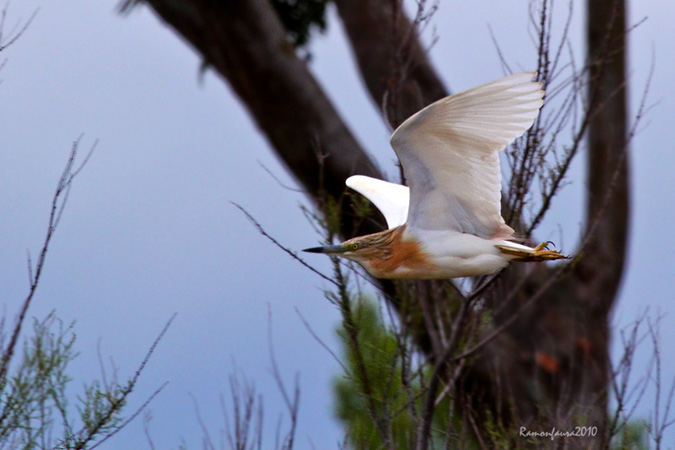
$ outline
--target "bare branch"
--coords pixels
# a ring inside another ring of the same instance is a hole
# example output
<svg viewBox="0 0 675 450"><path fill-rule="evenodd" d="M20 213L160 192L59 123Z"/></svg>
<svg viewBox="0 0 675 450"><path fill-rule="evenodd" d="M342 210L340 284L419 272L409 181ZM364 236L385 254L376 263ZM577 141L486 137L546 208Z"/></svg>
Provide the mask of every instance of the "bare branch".
<svg viewBox="0 0 675 450"><path fill-rule="evenodd" d="M350 371L348 369L338 356L316 333L296 306L295 310L298 315L303 323L305 327L316 341L326 350L341 367L343 371L347 376L351 377Z"/></svg>
<svg viewBox="0 0 675 450"><path fill-rule="evenodd" d="M651 342L654 354L655 368L655 373L652 381L655 387L654 409L651 415L651 427L649 427L649 433L654 441L656 449L660 449L663 443L664 434L667 429L675 423L675 417L671 417L671 410L675 393L675 375L673 375L668 392L664 398L663 385L664 381L662 371L662 358L660 350L659 333L659 318L654 322L647 318L648 332ZM665 406L661 406L661 400L665 400Z"/></svg>
<svg viewBox="0 0 675 450"><path fill-rule="evenodd" d="M26 314L37 289L45 263L49 246L67 202L69 192L73 181L83 168L95 148L95 143L81 164L74 170L74 165L82 136L73 143L69 157L57 185L52 201L50 214L45 239L34 270L29 270L30 290L23 303L8 345L4 350L0 362L0 386L5 386L8 368L13 355ZM29 268L31 262L29 257Z"/></svg>
<svg viewBox="0 0 675 450"><path fill-rule="evenodd" d="M113 416L118 413L126 402L127 398L134 388L145 367L149 361L160 342L164 337L178 313L174 313L165 324L157 337L147 352L140 365L133 376L122 389L115 393L115 398L108 399L111 403L111 407L108 413L101 418L96 426L87 428L79 433L83 437L74 448L86 448L87 443L99 432L99 429L108 424ZM149 396L146 400L133 414L95 444L90 448L94 449L116 434L139 416L159 393L169 384L167 380Z"/></svg>
<svg viewBox="0 0 675 450"><path fill-rule="evenodd" d="M283 439L280 446L284 450L293 448L297 423L300 397L299 374L296 374L292 400L289 395L280 373L276 359L274 349L272 335L272 318L271 309L268 304L268 344L272 366L272 375L282 395L287 408L291 423L289 430Z"/></svg>
<svg viewBox="0 0 675 450"><path fill-rule="evenodd" d="M10 31L10 36L5 38L4 33L4 28L6 20L7 11L7 7L6 5L0 13L0 52L6 49L17 41L21 37L31 24L37 15L40 8L37 8L29 18L23 25L17 25L21 28L17 31Z"/></svg>
<svg viewBox="0 0 675 450"><path fill-rule="evenodd" d="M198 423L202 431L203 435L203 445L205 449L214 450L216 449L211 439L208 429L205 424L202 417L200 412L199 405L194 395L190 392L189 394L193 402L193 406L195 410L195 414L197 418Z"/></svg>
<svg viewBox="0 0 675 450"><path fill-rule="evenodd" d="M297 255L297 253L284 246L266 232L259 222L256 221L250 213L237 203L230 202L242 212L264 237L268 238L276 246L288 254L294 259L307 268L318 275L325 280L335 285L337 285L336 281L314 268Z"/></svg>

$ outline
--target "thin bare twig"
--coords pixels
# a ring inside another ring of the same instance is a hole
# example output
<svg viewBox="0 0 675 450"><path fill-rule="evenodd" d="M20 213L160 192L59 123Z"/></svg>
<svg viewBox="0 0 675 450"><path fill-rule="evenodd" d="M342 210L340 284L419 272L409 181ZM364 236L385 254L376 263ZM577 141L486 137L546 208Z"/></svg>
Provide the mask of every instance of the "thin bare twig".
<svg viewBox="0 0 675 450"><path fill-rule="evenodd" d="M139 378L160 342L164 337L178 313L174 313L166 323L146 354L131 380L128 382L126 387L122 389L114 406L106 416L102 417L99 421L100 426L107 424L112 416L119 411L125 403L128 396L133 390ZM127 419L112 431L104 436L101 440L91 447L92 449L97 447L116 434L139 416L159 393L168 385L168 381L166 381L150 395L142 405ZM84 448L89 440L98 432L98 428L86 429L90 437L83 440L80 448Z"/></svg>
<svg viewBox="0 0 675 450"><path fill-rule="evenodd" d="M296 374L292 400L289 395L280 373L274 350L272 335L272 317L271 308L268 303L268 345L272 367L272 375L282 395L290 417L291 423L290 428L283 440L280 447L285 450L289 450L293 448L297 423L299 409L300 393L299 374Z"/></svg>
<svg viewBox="0 0 675 450"><path fill-rule="evenodd" d="M335 285L337 285L336 281L316 269L307 263L294 252L276 240L275 238L268 234L262 226L247 210L237 203L230 202L243 213L262 235L270 240L276 246L288 254L294 259L307 268L318 275L325 280Z"/></svg>
<svg viewBox="0 0 675 450"><path fill-rule="evenodd" d="M622 430L630 420L648 385L648 375L632 383L631 378L633 366L633 359L640 344L647 337L647 333L640 333L642 325L645 321L648 312L647 308L632 324L619 332L623 353L616 366L612 368L610 379L612 393L617 404L614 412L609 418L607 434L610 440ZM653 369L653 358L645 372L649 375ZM629 389L630 384L634 385L631 392ZM633 394L637 392L636 399Z"/></svg>
<svg viewBox="0 0 675 450"><path fill-rule="evenodd" d="M654 441L657 450L661 448L665 431L675 423L675 418L671 418L671 410L675 393L675 375L673 376L668 393L663 399L662 386L664 381L662 374L662 358L660 350L659 334L658 317L655 324L648 318L647 320L649 337L651 341L654 354L655 368L655 373L652 381L655 387L655 398L654 409L651 415L651 427L648 428L649 433ZM665 400L665 405L662 409L661 400Z"/></svg>
<svg viewBox="0 0 675 450"><path fill-rule="evenodd" d="M283 188L289 191L299 193L307 194L307 191L300 189L292 187L284 183L266 166L260 161L258 161L259 166L275 181Z"/></svg>
<svg viewBox="0 0 675 450"><path fill-rule="evenodd" d="M156 450L156 447L152 438L150 431L150 423L152 419L152 415L150 410L146 410L143 419L143 423L144 433L150 450Z"/></svg>
<svg viewBox="0 0 675 450"><path fill-rule="evenodd" d="M189 394L193 402L193 406L195 410L195 414L197 418L198 423L202 431L203 435L203 445L205 449L215 450L215 447L211 439L211 437L207 427L206 426L201 415L199 405L194 395L190 392Z"/></svg>
<svg viewBox="0 0 675 450"><path fill-rule="evenodd" d="M490 342L511 325L512 325L519 316L539 299L552 285L567 268L565 265L560 265L558 269L543 283L535 293L531 296L508 318L484 337L484 338L472 347L466 350L452 359L455 361L469 357L475 353Z"/></svg>
<svg viewBox="0 0 675 450"><path fill-rule="evenodd" d="M9 37L7 41L3 43L4 39L4 27L6 19L7 10L7 6L5 6L0 14L0 52L4 50L13 44L21 37L31 24L37 15L40 8L37 8L21 28L16 32L10 32L14 36Z"/></svg>
<svg viewBox="0 0 675 450"><path fill-rule="evenodd" d="M162 391L169 383L167 380L162 385L153 392L146 400L128 419L123 422L113 431L105 436L98 442L89 448L93 449L96 448L104 442L116 434L139 416Z"/></svg>
<svg viewBox="0 0 675 450"><path fill-rule="evenodd" d="M82 135L72 145L71 151L65 167L60 177L52 200L46 235L34 270L29 268L29 279L30 288L29 292L23 303L8 345L4 350L0 362L0 386L5 386L9 364L13 356L14 352L26 314L38 287L50 243L56 230L63 212L65 208L72 183L75 178L86 165L96 146L97 140L93 145L81 164L75 169L75 162ZM4 418L0 418L1 424ZM29 256L29 267L31 263Z"/></svg>
<svg viewBox="0 0 675 450"><path fill-rule="evenodd" d="M351 376L351 375L348 369L335 352L319 337L297 307L294 308L303 323L303 324L308 331L317 342L326 350L341 367L343 371L347 376Z"/></svg>
<svg viewBox="0 0 675 450"><path fill-rule="evenodd" d="M258 396L257 403L255 387L242 374L241 381L241 385L236 371L229 375L230 393L233 404L232 407L234 411L234 434L233 434L223 395L220 396L220 400L221 406L225 420L227 438L231 449L246 450L260 449L262 445L262 428L263 406L262 397Z"/></svg>

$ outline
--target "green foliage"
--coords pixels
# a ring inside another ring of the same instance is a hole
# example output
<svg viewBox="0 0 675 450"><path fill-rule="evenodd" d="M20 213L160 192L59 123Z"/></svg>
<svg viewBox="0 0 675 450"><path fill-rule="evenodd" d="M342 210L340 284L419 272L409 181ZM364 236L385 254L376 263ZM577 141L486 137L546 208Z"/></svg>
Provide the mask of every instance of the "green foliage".
<svg viewBox="0 0 675 450"><path fill-rule="evenodd" d="M353 324L358 333L359 348L362 358L357 357L357 351L352 344L348 330L343 326L337 329L341 341L349 375L336 378L334 382L334 391L337 416L343 425L350 447L360 449L383 448L383 441L370 413L368 407L369 398L358 367L359 360L364 361L370 390L378 412L377 421L388 422L386 426L396 449L409 449L414 445L414 435L416 416L420 414L422 391L419 381L408 382L408 386L404 385L404 380L410 380L413 376L408 374L404 377L401 361L401 349L394 332L385 326L378 314L377 306L371 301L360 299L353 310ZM445 402L436 409L433 425L438 429L445 429L448 420ZM443 448L439 436L435 436L433 447Z"/></svg>
<svg viewBox="0 0 675 450"><path fill-rule="evenodd" d="M324 218L321 224L322 228L327 231L329 236L334 236L339 234L341 217L340 207L338 203L334 198L330 197L326 197L324 207Z"/></svg>
<svg viewBox="0 0 675 450"><path fill-rule="evenodd" d="M647 450L650 448L649 443L649 426L647 422L641 419L637 419L629 422L624 426L617 436L613 438L611 448L614 450Z"/></svg>
<svg viewBox="0 0 675 450"><path fill-rule="evenodd" d="M387 402L394 408L400 408L406 400L401 395L399 368L391 367L395 363L396 341L385 329L379 319L374 305L362 300L355 310L353 315L368 374L373 387L378 408L384 408L385 397L395 396ZM336 414L345 426L346 432L355 448L378 448L382 443L377 431L373 425L367 408L363 382L358 375L356 355L346 330L341 327L338 332L347 356L348 365L354 378L341 378L336 380L334 389L337 402ZM411 428L411 424L407 423L408 419L405 415L399 415L394 426L400 436L394 438L401 448L405 448L404 443L409 442L409 437L404 436Z"/></svg>
<svg viewBox="0 0 675 450"><path fill-rule="evenodd" d="M42 322L34 318L32 334L24 344L22 361L0 386L0 449L33 449L37 448L80 449L88 448L110 436L126 424L121 415L127 397L133 388L134 378L125 385L120 385L115 381L97 380L85 386L83 394L78 398L76 419L72 418L73 412L66 391L72 379L67 373L68 365L78 356L74 349L75 337L72 324L66 326L51 313ZM61 433L56 432L58 428L62 429Z"/></svg>
<svg viewBox="0 0 675 450"><path fill-rule="evenodd" d="M72 331L72 325L65 327L51 313L44 321L33 320L33 336L24 344L23 360L13 375L7 378L1 386L0 403L2 410L0 416L0 445L12 448L47 448L46 434L53 423L55 410L64 412L67 405L65 390L67 383L71 380L66 371L67 366L77 355L73 349L75 337ZM52 331L53 326L58 321L58 332Z"/></svg>
<svg viewBox="0 0 675 450"><path fill-rule="evenodd" d="M312 28L315 27L322 31L326 29L325 13L327 0L272 0L272 4L280 18L292 42L295 47L303 47L308 43Z"/></svg>

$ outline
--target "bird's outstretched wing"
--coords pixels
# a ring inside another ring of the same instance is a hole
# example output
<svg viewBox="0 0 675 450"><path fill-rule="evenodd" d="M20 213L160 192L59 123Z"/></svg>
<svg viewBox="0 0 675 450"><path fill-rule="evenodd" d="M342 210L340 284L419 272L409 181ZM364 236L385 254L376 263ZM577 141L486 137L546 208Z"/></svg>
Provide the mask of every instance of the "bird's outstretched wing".
<svg viewBox="0 0 675 450"><path fill-rule="evenodd" d="M372 202L380 211L384 216L387 222L388 228L391 229L404 224L406 220L408 213L409 200L410 196L408 187L365 176L361 175L350 176L346 181L346 185L355 190Z"/></svg>
<svg viewBox="0 0 675 450"><path fill-rule="evenodd" d="M506 225L500 213L501 179L498 152L523 134L533 123L543 103L544 92L540 83L531 81L537 73L527 72L512 75L437 101L412 116L396 129L391 138L391 143L403 167L411 197L407 223L409 227L430 230L450 229L473 234L485 238L510 238L514 231Z"/></svg>

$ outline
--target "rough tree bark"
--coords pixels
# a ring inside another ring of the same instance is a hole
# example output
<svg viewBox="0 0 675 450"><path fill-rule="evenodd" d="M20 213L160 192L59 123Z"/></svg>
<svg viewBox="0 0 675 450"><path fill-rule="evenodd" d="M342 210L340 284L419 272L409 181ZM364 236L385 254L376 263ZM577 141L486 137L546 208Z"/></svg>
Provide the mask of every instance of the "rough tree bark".
<svg viewBox="0 0 675 450"><path fill-rule="evenodd" d="M590 122L588 141L586 232L581 258L549 287L552 271L543 266L529 271L526 283L516 292L517 300L494 316L495 327L506 322L525 300L536 294L540 298L479 353L461 381L467 407L475 410L486 407L502 416L506 426L519 426L549 420L560 429L584 419L603 430L607 414L607 387L609 371L609 314L621 282L628 230L628 160L626 156L625 7L623 0L588 0L589 97L602 106ZM271 5L265 0L143 0L182 37L231 85L285 164L314 199L341 198L345 179L354 173L380 177L378 169L350 133L308 69L307 63L296 56ZM386 105L388 122L394 126L425 105L446 95L446 90L430 64L409 20L394 2L370 0L334 0L367 89L377 106ZM421 283L415 288L425 296L422 308L448 300L437 297L448 292L432 283ZM418 333L421 348L432 356L441 354L433 325ZM495 293L494 303L514 288L508 273ZM350 214L349 205L344 201L342 214ZM588 443L589 447L604 445L599 440ZM344 234L350 236L355 230L344 229ZM317 155L326 155L321 165Z"/></svg>

